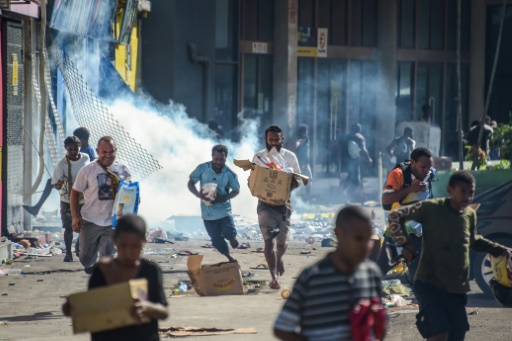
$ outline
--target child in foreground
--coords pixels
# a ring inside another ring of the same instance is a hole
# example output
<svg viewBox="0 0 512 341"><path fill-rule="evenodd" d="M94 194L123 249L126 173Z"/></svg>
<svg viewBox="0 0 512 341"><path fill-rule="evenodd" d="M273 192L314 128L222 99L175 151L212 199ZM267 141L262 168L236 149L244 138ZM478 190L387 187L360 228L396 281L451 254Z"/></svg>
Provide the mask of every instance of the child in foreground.
<svg viewBox="0 0 512 341"><path fill-rule="evenodd" d="M507 252L507 248L492 242L478 235L476 227L477 216L475 210L470 207L475 191L475 180L469 171L457 171L450 177L447 189L450 198L444 198L421 201L411 205L402 207L389 214L389 229L395 244L403 247L403 255L408 263L416 257L416 251L407 233L404 225L407 220L415 220L423 225L423 245L418 270L415 277L414 292L418 300L420 310L417 319L416 325L421 335L430 341L463 341L469 328L467 314L465 309L469 288L469 251L489 253L497 257Z"/></svg>
<svg viewBox="0 0 512 341"><path fill-rule="evenodd" d="M373 245L371 216L360 206L347 206L337 214L335 231L338 241L337 249L315 264L305 269L298 278L288 299L274 324L274 333L280 340L291 341L296 340L349 341L370 339L371 335L375 341L383 338L385 330L385 311L381 304L381 275L378 266L367 258ZM371 302L371 308L363 308L363 303Z"/></svg>
<svg viewBox="0 0 512 341"><path fill-rule="evenodd" d="M117 249L117 254L112 258L102 258L95 267L89 280L88 289L96 288L126 282L132 279L148 279L148 297L146 301L135 299L131 312L134 318L140 320L146 316L152 320L148 323L125 327L103 332L91 333L91 341L116 340L159 340L158 329L158 321L168 318L167 302L163 289L161 271L157 264L145 259L141 258L141 253L146 240L146 224L142 218L134 215L125 215L119 219L113 235L114 243ZM69 303L63 305L63 313L69 317L71 313Z"/></svg>

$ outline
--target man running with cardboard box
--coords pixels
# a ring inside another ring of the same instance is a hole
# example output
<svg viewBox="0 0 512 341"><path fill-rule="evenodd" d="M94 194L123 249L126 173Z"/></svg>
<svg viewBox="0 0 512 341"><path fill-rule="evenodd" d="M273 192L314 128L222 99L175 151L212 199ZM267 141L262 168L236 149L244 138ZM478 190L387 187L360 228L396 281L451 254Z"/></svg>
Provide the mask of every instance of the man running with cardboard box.
<svg viewBox="0 0 512 341"><path fill-rule="evenodd" d="M274 206L259 200L257 210L259 225L265 242L264 251L265 256L272 278L269 287L273 289L280 289L279 279L284 273L284 264L282 258L287 248L287 238L290 227L290 219L292 207L289 199L285 205ZM284 140L283 132L281 128L272 124L265 131L265 136L266 148L256 153L253 158L253 163L262 164L262 159L267 158L274 148L278 152L288 167L292 169L294 173L300 173L300 168L296 156L293 152L281 147ZM291 182L291 188L292 190L300 186L300 179L294 176Z"/></svg>

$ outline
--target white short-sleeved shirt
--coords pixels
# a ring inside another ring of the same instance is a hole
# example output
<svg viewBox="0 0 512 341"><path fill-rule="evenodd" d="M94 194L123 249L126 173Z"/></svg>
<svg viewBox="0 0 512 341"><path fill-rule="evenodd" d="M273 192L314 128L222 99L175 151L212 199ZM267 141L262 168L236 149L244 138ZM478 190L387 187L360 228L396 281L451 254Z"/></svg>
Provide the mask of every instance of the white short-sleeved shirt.
<svg viewBox="0 0 512 341"><path fill-rule="evenodd" d="M68 181L68 165L67 158L65 157L59 161L55 167L53 176L51 182L53 186L61 180L65 180L61 189L60 190L60 199L62 202L69 203L69 196L70 190L68 187L69 182ZM91 162L88 155L84 153L80 153L80 158L75 161L71 161L71 183L73 184L80 169ZM83 204L83 199L79 202Z"/></svg>
<svg viewBox="0 0 512 341"><path fill-rule="evenodd" d="M284 148L281 148L279 152L286 162L289 167L292 167L294 173L296 173L300 174L301 173L298 161L296 155L292 152ZM258 163L257 161L257 157L267 157L269 153L269 152L266 148L256 153L253 158L253 163Z"/></svg>
<svg viewBox="0 0 512 341"><path fill-rule="evenodd" d="M114 200L110 177L96 161L95 161L83 167L78 173L73 186L73 189L84 194L85 201L81 213L83 219L100 226L110 226ZM117 175L122 180L130 180L131 174L126 166L118 162L115 162L107 168Z"/></svg>

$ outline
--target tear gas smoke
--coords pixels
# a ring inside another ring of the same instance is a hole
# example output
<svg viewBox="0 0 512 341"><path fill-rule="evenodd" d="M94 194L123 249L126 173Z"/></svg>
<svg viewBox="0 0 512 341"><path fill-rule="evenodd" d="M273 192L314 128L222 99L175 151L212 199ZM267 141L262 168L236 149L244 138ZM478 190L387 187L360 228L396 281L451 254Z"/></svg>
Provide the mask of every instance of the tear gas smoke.
<svg viewBox="0 0 512 341"><path fill-rule="evenodd" d="M118 100L110 106L110 111L118 121L123 124L127 132L147 149L162 165L163 169L141 181L141 204L138 211L150 224L162 221L173 215L200 215L200 201L188 191L187 184L190 173L201 163L211 160L211 148L219 142L214 141L211 133L205 125L194 119L188 117L183 106L172 103L163 108L157 108L148 101L135 104L125 100ZM228 147L228 156L226 164L237 174L241 186L240 195L232 199L233 214L255 219L257 199L251 196L247 183L248 173L233 165L233 159L251 159L257 148L258 140L263 134L257 131L257 121L242 121L242 134L241 143L235 143L225 140L220 142ZM124 145L117 148L126 148Z"/></svg>

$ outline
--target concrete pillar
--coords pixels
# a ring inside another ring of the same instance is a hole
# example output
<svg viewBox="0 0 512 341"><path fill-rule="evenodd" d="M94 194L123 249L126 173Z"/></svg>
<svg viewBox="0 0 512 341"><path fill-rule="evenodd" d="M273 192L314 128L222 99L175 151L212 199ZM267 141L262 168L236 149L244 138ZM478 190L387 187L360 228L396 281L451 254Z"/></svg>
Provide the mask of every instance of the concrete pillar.
<svg viewBox="0 0 512 341"><path fill-rule="evenodd" d="M23 141L23 154L24 159L23 176L23 203L28 206L32 206L32 200L33 162L33 152L34 148L31 139L34 139L33 114L39 112L39 108L33 100L32 73L38 71L33 69L33 58L37 58L35 53L36 35L35 27L36 23L35 19L31 18L24 21L24 40L23 45L24 57L24 122L23 122L25 134ZM23 214L23 231L32 231L32 215L22 208Z"/></svg>
<svg viewBox="0 0 512 341"><path fill-rule="evenodd" d="M377 147L376 151L383 151L394 137L395 133L396 110L395 97L395 93L397 85L396 58L396 52L397 44L396 35L397 19L396 14L397 12L395 0L378 0L378 40L377 44L378 50L377 57L378 69L376 117L376 131L375 142Z"/></svg>
<svg viewBox="0 0 512 341"><path fill-rule="evenodd" d="M470 36L470 60L469 105L469 122L481 119L484 108L485 98L485 46L486 24L486 1L482 0L471 0L471 21L470 25L471 29ZM463 130L467 130L467 127L463 127Z"/></svg>
<svg viewBox="0 0 512 341"><path fill-rule="evenodd" d="M275 0L275 24L273 80L273 119L274 123L279 125L283 128L285 136L288 142L292 142L292 140L295 135L297 115L296 107L297 99L297 42L298 20L298 0Z"/></svg>

